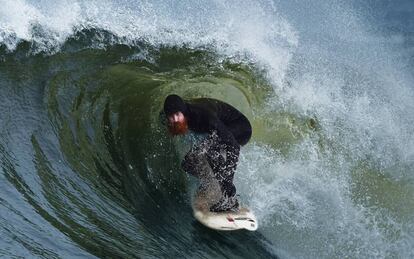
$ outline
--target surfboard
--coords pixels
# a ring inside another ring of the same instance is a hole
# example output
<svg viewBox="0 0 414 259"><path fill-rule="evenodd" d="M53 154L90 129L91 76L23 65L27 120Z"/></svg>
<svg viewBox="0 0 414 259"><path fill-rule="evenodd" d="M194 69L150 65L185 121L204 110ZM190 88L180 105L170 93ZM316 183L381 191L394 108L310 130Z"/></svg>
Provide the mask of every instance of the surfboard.
<svg viewBox="0 0 414 259"><path fill-rule="evenodd" d="M251 231L257 230L258 226L257 220L255 216L248 208L242 207L236 212L215 212L205 211L194 209L194 217L203 225L212 229L228 231L244 229Z"/></svg>

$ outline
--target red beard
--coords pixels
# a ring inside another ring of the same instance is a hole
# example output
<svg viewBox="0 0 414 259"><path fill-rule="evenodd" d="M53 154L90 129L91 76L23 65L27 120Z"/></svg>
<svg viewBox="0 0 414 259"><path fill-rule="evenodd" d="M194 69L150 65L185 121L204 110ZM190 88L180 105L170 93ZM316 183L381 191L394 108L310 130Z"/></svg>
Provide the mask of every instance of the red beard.
<svg viewBox="0 0 414 259"><path fill-rule="evenodd" d="M173 122L175 123L169 123L168 126L169 132L173 135L182 135L186 134L188 130L188 126L187 121L185 118L183 121Z"/></svg>

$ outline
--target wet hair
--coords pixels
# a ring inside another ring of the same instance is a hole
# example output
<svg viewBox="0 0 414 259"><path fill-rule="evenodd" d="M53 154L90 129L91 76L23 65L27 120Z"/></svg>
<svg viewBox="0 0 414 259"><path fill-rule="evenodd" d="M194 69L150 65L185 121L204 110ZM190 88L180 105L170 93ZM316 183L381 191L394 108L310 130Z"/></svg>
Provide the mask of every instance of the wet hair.
<svg viewBox="0 0 414 259"><path fill-rule="evenodd" d="M180 96L173 94L168 96L167 96L164 103L164 111L167 116L168 116L176 112L180 111L184 114L186 114L187 108L186 104Z"/></svg>

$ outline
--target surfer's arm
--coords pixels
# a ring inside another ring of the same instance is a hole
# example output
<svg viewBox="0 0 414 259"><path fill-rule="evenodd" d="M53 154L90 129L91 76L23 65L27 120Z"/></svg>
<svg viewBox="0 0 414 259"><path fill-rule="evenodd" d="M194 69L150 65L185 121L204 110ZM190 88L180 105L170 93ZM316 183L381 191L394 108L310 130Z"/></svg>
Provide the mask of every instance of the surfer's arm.
<svg viewBox="0 0 414 259"><path fill-rule="evenodd" d="M184 159L181 164L181 166L185 172L186 172L194 176L199 177L202 170L205 165L204 162L205 160L210 148L216 141L212 136L209 136L209 137L205 139L197 145L192 147L189 152L185 155Z"/></svg>
<svg viewBox="0 0 414 259"><path fill-rule="evenodd" d="M184 159L181 164L182 169L187 173L192 175L196 177L199 177L199 169L198 171L199 158L198 154L195 152L191 151L187 153Z"/></svg>

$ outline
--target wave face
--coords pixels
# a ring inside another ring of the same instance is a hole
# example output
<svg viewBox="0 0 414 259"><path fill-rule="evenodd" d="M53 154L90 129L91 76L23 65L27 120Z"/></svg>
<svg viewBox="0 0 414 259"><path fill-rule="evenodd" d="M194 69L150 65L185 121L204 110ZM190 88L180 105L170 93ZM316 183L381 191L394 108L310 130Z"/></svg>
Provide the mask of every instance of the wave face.
<svg viewBox="0 0 414 259"><path fill-rule="evenodd" d="M414 6L409 0L396 4L386 1L269 1L59 1L4 0L0 8L0 233L0 255L8 257L37 257L210 258L275 258L414 257L414 147L414 91L413 56ZM199 225L192 216L191 199L197 183L180 169L180 160L189 147L188 139L169 138L159 114L166 94L177 93L187 98L212 97L226 101L243 111L253 124L253 139L242 150L235 184L243 202L254 210L261 224L257 232L226 233L211 231Z"/></svg>

